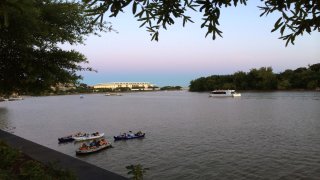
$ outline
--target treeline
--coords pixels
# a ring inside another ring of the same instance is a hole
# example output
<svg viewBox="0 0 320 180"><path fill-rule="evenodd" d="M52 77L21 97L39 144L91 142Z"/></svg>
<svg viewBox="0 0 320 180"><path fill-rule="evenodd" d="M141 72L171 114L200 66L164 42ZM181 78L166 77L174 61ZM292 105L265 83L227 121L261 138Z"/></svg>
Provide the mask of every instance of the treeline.
<svg viewBox="0 0 320 180"><path fill-rule="evenodd" d="M245 72L241 71L237 72L232 75L214 75L207 77L202 77L191 81L189 87L189 91L209 91L217 89L225 89L248 90L292 90L297 89L314 90L320 88L320 63L311 65L307 67L301 67L294 70L287 69L283 72L278 74L274 73L271 67L263 67L259 69L251 69L250 72Z"/></svg>
<svg viewBox="0 0 320 180"><path fill-rule="evenodd" d="M161 87L160 90L180 90L183 88L180 86L163 86L165 87Z"/></svg>

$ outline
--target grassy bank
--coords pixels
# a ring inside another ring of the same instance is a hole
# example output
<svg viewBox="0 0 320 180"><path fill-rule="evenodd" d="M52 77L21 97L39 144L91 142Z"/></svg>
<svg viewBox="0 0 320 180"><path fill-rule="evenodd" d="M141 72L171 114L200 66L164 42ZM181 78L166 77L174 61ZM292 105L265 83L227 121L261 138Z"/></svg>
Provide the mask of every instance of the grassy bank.
<svg viewBox="0 0 320 180"><path fill-rule="evenodd" d="M9 146L2 141L0 141L0 179L3 180L27 179L44 179L48 180L63 179L76 179L75 175L71 172L57 168L54 164L46 165L34 160L28 156L17 150Z"/></svg>

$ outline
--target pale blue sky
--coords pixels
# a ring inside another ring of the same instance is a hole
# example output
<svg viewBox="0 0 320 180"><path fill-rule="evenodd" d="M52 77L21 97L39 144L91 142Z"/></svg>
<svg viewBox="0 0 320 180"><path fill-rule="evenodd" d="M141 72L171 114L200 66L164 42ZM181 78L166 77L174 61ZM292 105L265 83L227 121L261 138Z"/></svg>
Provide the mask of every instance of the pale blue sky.
<svg viewBox="0 0 320 180"><path fill-rule="evenodd" d="M88 66L93 67L99 73L89 72L80 73L84 76L83 82L91 85L104 82L127 81L139 81L150 82L159 86L172 85L188 86L190 81L199 77L217 74L231 74L237 71L248 71L253 68L259 68L265 66L271 66L275 72L280 72L286 69L294 69L298 67L304 67L309 64L320 63L320 32L315 32L297 38L294 47L292 44L285 48L285 42L278 39L279 32L271 33L274 23L278 17L274 15L270 15L266 17L260 17L260 11L257 7L261 1L250 0L247 6L239 6L236 8L221 9L220 28L223 32L223 38L218 37L215 41L209 37L205 38L206 29L200 29L201 17L199 13L190 13L195 23L188 23L184 29L181 22L177 20L174 26L170 26L167 30L160 31L159 42L149 40L151 39L145 28L139 28L140 23L134 19L130 9L126 12L121 14L116 18L106 18L106 20L112 22L113 26L119 33L104 33L101 37L91 36L87 38L85 46L72 46L71 48L78 50L86 56L90 62Z"/></svg>

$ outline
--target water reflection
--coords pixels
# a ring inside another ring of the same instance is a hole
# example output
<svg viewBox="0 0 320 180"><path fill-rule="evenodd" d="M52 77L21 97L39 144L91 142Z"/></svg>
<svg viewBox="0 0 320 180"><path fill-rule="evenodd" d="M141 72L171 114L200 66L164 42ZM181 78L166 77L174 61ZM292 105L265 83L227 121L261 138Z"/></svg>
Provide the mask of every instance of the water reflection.
<svg viewBox="0 0 320 180"><path fill-rule="evenodd" d="M315 179L320 176L319 172L320 162L320 135L319 131L320 127L320 100L320 93L308 92L288 92L242 93L242 98L208 98L208 93L172 92L150 92L146 93L130 93L120 96L87 95L82 99L77 96L62 96L30 98L17 102L7 103L5 108L0 108L1 122L0 128L17 126L14 132L18 135L69 155L76 157L75 149L81 145L75 143L59 144L57 138L79 131L93 132L97 131L105 133L107 139L113 143L114 148L84 157L78 157L85 161L126 176L127 171L125 167L132 164L141 164L145 167L150 168L146 175L146 179L270 179ZM147 132L145 139L120 142L113 142L113 136L130 130Z"/></svg>
<svg viewBox="0 0 320 180"><path fill-rule="evenodd" d="M8 109L5 107L0 107L0 129L1 129L8 132L14 133L14 131L15 127L11 125L11 122L9 121L8 114Z"/></svg>

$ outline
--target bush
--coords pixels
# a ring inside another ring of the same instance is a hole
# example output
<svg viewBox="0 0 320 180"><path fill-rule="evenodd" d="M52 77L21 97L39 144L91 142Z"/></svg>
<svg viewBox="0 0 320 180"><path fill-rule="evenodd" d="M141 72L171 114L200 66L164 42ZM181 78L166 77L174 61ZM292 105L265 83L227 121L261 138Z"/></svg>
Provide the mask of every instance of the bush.
<svg viewBox="0 0 320 180"><path fill-rule="evenodd" d="M7 146L4 142L0 141L0 168L6 170L8 170L20 156L19 150L18 152L17 150L10 148L12 147Z"/></svg>
<svg viewBox="0 0 320 180"><path fill-rule="evenodd" d="M42 179L48 180L52 179L67 180L72 180L77 178L72 172L65 170L59 169L53 164L45 165L32 159L28 156L22 153L15 149L10 147L6 144L0 140L0 179L3 180L26 179L39 180L44 180Z"/></svg>

